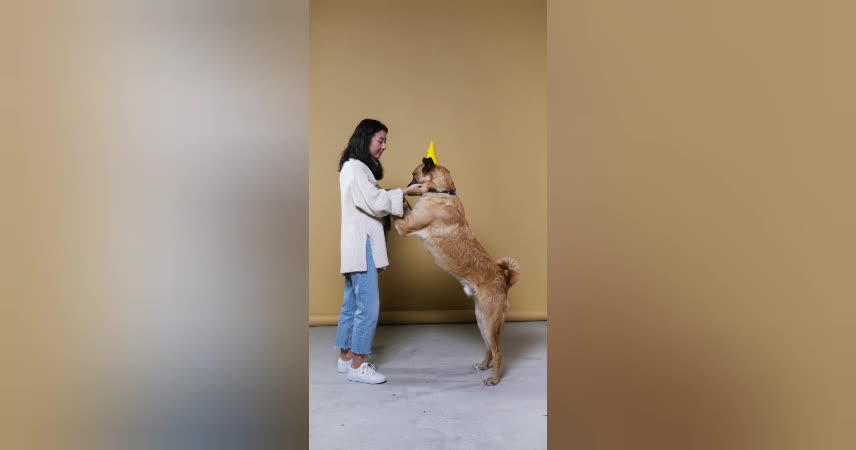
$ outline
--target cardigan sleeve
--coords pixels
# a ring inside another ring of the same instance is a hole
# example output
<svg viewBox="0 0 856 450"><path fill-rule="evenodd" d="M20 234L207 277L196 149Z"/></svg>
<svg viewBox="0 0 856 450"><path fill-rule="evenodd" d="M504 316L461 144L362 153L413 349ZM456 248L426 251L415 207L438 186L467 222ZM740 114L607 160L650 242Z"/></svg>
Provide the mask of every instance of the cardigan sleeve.
<svg viewBox="0 0 856 450"><path fill-rule="evenodd" d="M358 208L371 215L380 218L391 214L400 217L403 215L403 206L404 198L402 189L385 190L378 188L366 177L359 173L353 173L351 191L353 201Z"/></svg>

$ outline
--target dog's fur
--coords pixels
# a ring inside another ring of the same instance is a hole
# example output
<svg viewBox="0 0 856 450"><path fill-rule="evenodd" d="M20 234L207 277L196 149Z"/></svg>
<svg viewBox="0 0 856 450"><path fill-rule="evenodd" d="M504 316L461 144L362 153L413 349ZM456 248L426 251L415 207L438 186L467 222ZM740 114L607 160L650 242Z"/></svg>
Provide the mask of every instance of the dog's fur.
<svg viewBox="0 0 856 450"><path fill-rule="evenodd" d="M478 326L485 343L486 350L483 362L472 365L477 370L487 370L493 364L493 375L483 381L487 386L500 383L502 355L500 341L508 308L507 295L509 288L519 280L519 264L513 259L505 256L494 262L477 239L465 219L463 206L457 195L427 192L428 189L446 191L456 189L450 173L444 166L435 165L432 159L426 157L413 173L413 183L424 184L424 192L412 208L406 203L404 217L394 219L394 225L400 236L417 236L421 238L424 246L434 258L436 264L459 280L467 296L474 296L475 310Z"/></svg>

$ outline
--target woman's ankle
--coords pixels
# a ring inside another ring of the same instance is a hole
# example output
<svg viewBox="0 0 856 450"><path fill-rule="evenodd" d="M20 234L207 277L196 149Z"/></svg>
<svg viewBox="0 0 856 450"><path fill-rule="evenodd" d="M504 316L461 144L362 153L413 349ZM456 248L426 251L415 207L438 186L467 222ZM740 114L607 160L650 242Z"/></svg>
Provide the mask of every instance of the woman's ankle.
<svg viewBox="0 0 856 450"><path fill-rule="evenodd" d="M352 354L353 358L352 359L351 367L355 369L360 367L366 360L366 355L362 355Z"/></svg>

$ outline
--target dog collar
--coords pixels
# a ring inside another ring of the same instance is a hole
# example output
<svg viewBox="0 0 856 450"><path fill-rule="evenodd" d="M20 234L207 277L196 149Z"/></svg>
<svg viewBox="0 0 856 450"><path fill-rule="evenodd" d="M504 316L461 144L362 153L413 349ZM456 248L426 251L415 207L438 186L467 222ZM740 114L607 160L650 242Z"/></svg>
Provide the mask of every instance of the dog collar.
<svg viewBox="0 0 856 450"><path fill-rule="evenodd" d="M456 189L446 190L439 190L431 188L427 190L430 193L441 193L451 195L456 195Z"/></svg>

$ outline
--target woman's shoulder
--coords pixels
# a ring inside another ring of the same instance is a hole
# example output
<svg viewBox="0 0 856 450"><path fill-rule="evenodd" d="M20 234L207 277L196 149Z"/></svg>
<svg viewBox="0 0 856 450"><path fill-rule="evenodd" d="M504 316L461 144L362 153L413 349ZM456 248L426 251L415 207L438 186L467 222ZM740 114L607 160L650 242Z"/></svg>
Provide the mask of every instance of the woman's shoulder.
<svg viewBox="0 0 856 450"><path fill-rule="evenodd" d="M354 158L349 158L343 165L343 170L345 167L363 169L369 170L367 165L358 159Z"/></svg>
<svg viewBox="0 0 856 450"><path fill-rule="evenodd" d="M371 174L371 170L361 161L352 157L343 164L341 172L349 174L364 173Z"/></svg>

